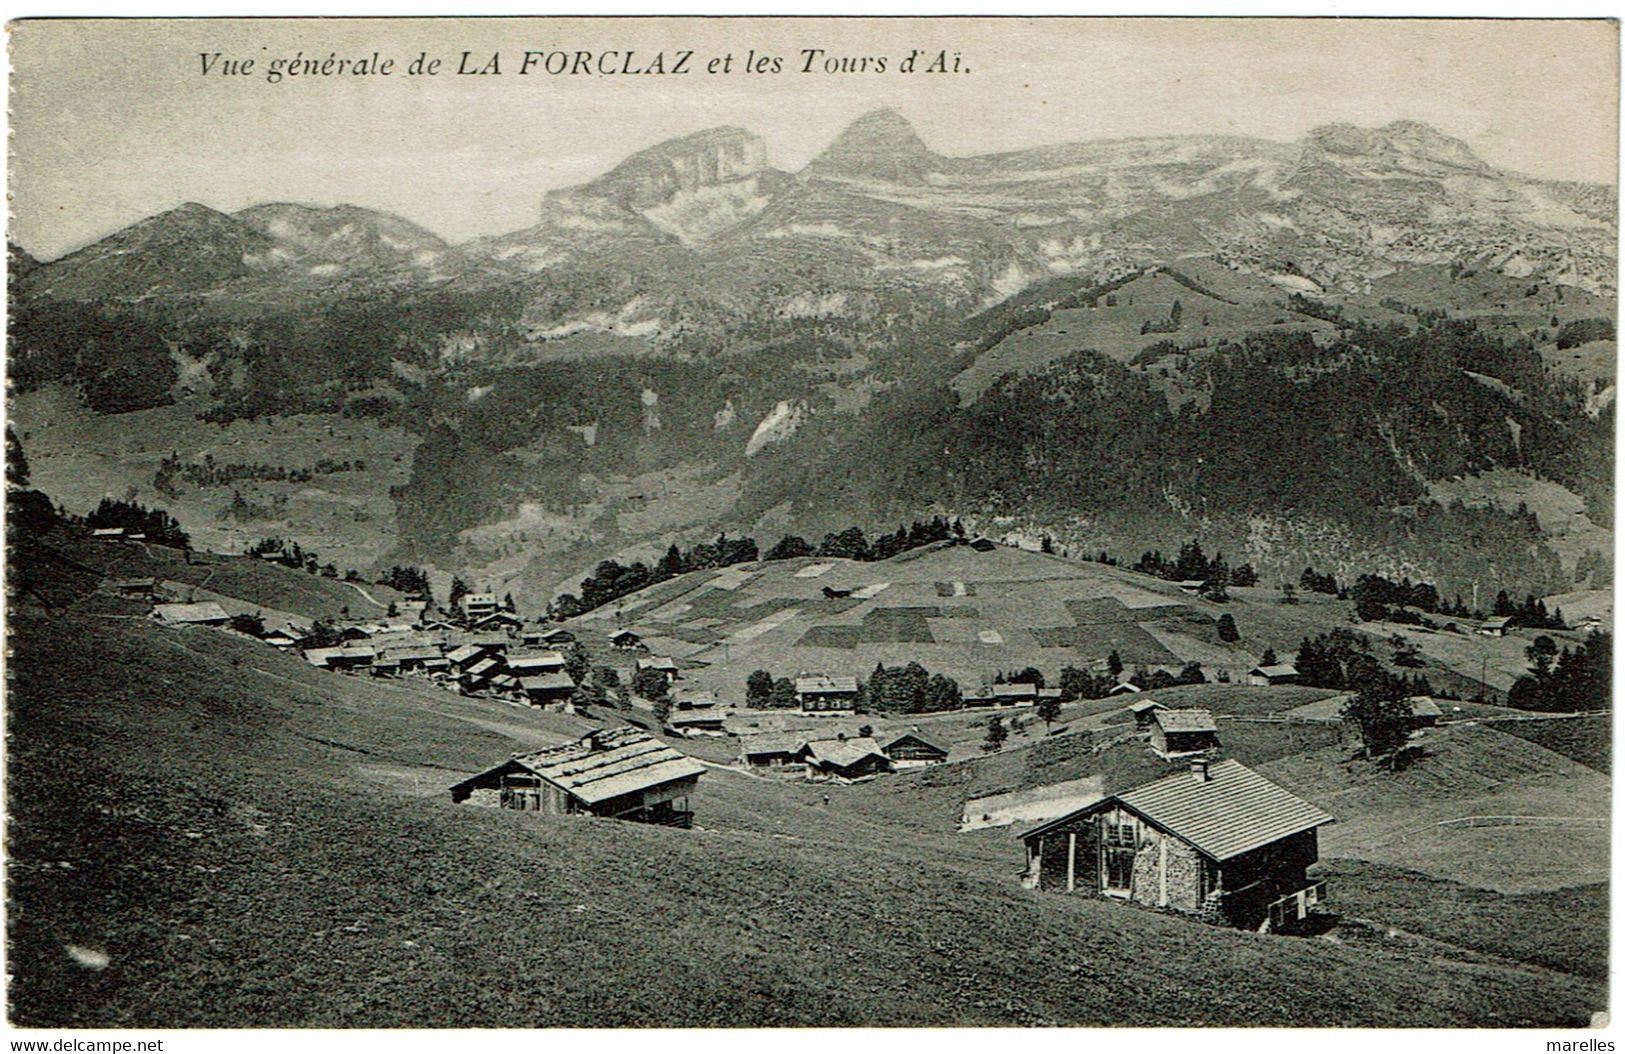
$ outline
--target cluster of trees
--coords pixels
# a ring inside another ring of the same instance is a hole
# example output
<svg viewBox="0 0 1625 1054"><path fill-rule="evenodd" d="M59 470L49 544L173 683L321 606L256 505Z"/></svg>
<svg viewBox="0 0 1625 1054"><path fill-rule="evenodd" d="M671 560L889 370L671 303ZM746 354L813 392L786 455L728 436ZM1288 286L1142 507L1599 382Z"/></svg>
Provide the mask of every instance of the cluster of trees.
<svg viewBox="0 0 1625 1054"><path fill-rule="evenodd" d="M280 538L271 537L255 542L247 551L250 556L261 557L293 569L301 569L311 574L318 574L327 578L339 578L341 573L332 562L322 563L316 551L303 549L297 542L287 541ZM361 576L353 568L343 571L343 580L347 582L361 582Z"/></svg>
<svg viewBox="0 0 1625 1054"><path fill-rule="evenodd" d="M631 710L631 689L621 680L618 672L614 667L601 665L592 668L582 677L576 678L577 686L572 695L572 703L577 707L614 705L618 709ZM665 700L666 712L659 715L662 722L669 713L669 694L659 697ZM575 649L566 655L568 670ZM661 704L657 698L657 709Z"/></svg>
<svg viewBox="0 0 1625 1054"><path fill-rule="evenodd" d="M1544 635L1537 636L1525 653L1531 664L1530 671L1515 682L1508 694L1508 705L1523 709L1553 712L1573 712L1607 709L1611 704L1611 634L1595 630L1575 649L1563 648L1560 652L1552 639Z"/></svg>
<svg viewBox="0 0 1625 1054"><path fill-rule="evenodd" d="M142 311L120 311L74 303L14 299L10 327L8 371L19 392L57 381L76 387L87 405L101 413L119 413L171 404L178 373L170 351L170 334L168 324Z"/></svg>
<svg viewBox="0 0 1625 1054"><path fill-rule="evenodd" d="M1424 582L1412 583L1407 576L1396 582L1374 574L1362 574L1344 595L1354 599L1356 615L1363 621L1391 621L1418 625L1423 621L1416 611L1459 617L1471 617L1472 613L1463 602L1459 594L1451 602L1443 599L1434 585Z"/></svg>
<svg viewBox="0 0 1625 1054"><path fill-rule="evenodd" d="M1342 591L1334 575L1315 572L1312 566L1306 566L1299 580L1299 587L1308 592L1313 592L1341 597Z"/></svg>
<svg viewBox="0 0 1625 1054"><path fill-rule="evenodd" d="M695 570L713 569L760 559L775 560L817 556L870 561L884 560L908 550L935 542L966 537L962 522L939 517L917 521L870 541L858 526L827 534L817 547L798 535L786 535L763 555L755 539L748 537L729 538L725 532L712 543L701 543L685 550L671 544L664 556L652 566L639 560L626 566L614 560L600 561L592 575L582 580L579 594L563 593L549 604L548 617L558 620L572 618L647 587Z"/></svg>
<svg viewBox="0 0 1625 1054"><path fill-rule="evenodd" d="M1146 551L1131 570L1172 581L1200 581L1204 583L1203 593L1211 599L1220 600L1225 599L1227 586L1246 587L1256 585L1258 577L1255 569L1247 562L1232 569L1219 553L1209 559L1198 541L1194 539L1181 545L1177 558L1170 560L1157 550Z"/></svg>
<svg viewBox="0 0 1625 1054"><path fill-rule="evenodd" d="M184 462L173 452L162 459L154 475L154 485L160 494L172 497L180 493L178 483L186 483L196 486L225 486L243 480L286 482L308 482L316 476L365 470L365 462L361 460L335 461L324 457L308 468L292 468L264 463L215 463L212 455L206 454L203 462Z"/></svg>
<svg viewBox="0 0 1625 1054"><path fill-rule="evenodd" d="M961 689L956 681L940 673L932 674L916 661L903 666L889 667L879 663L866 682L860 683L860 705L868 713L923 713L949 711L961 708L963 704Z"/></svg>
<svg viewBox="0 0 1625 1054"><path fill-rule="evenodd" d="M1556 345L1558 349L1565 350L1592 341L1615 339L1615 326L1613 320L1604 318L1595 318L1572 321L1561 326L1556 334Z"/></svg>
<svg viewBox="0 0 1625 1054"><path fill-rule="evenodd" d="M792 709L798 704L793 680L783 677L775 679L771 673L762 668L750 673L746 683L746 706L757 709Z"/></svg>
<svg viewBox="0 0 1625 1054"><path fill-rule="evenodd" d="M1509 617L1511 625L1540 629L1565 629L1566 624L1560 607L1549 613L1544 602L1529 594L1521 603L1512 601L1504 589L1497 593L1493 611L1495 615Z"/></svg>
<svg viewBox="0 0 1625 1054"><path fill-rule="evenodd" d="M1310 686L1344 691L1359 686L1384 671L1371 652L1366 637L1348 628L1338 627L1326 633L1302 640L1293 664L1302 683Z"/></svg>
<svg viewBox="0 0 1625 1054"><path fill-rule="evenodd" d="M151 543L179 549L190 549L190 539L177 520L161 508L148 508L136 502L104 497L98 505L84 520L85 525L93 529L122 528L128 533L143 533Z"/></svg>

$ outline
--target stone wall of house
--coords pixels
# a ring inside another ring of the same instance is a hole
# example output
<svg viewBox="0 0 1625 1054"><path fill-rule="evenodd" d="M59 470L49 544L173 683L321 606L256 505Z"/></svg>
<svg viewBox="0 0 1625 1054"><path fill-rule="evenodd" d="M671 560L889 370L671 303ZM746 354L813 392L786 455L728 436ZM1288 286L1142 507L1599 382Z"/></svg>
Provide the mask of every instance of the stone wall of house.
<svg viewBox="0 0 1625 1054"><path fill-rule="evenodd" d="M463 804L495 808L501 807L501 790L495 787L475 787Z"/></svg>
<svg viewBox="0 0 1625 1054"><path fill-rule="evenodd" d="M1202 897L1202 857L1190 845L1149 827L1143 827L1141 843L1135 858L1132 897L1136 902L1151 907L1164 907L1194 913L1200 909ZM1166 906L1163 901L1164 881L1166 885Z"/></svg>

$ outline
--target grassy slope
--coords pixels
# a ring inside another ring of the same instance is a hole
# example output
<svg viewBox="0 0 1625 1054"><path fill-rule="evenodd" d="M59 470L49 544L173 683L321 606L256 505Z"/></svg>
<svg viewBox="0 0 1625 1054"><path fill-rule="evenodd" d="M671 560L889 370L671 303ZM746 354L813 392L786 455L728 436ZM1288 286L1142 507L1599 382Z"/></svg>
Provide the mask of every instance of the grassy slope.
<svg viewBox="0 0 1625 1054"><path fill-rule="evenodd" d="M707 775L695 803L706 830L689 832L457 808L435 792L462 772L573 730L568 720L442 693L333 675L210 630L166 631L145 622L40 617L22 609L13 614L9 951L13 1019L27 1025L1041 1024L1582 1024L1605 997L1595 982L1559 973L1229 932L1098 902L1025 892L1013 881L1020 853L1007 838L974 840L903 828L868 809L883 787L814 789L725 774ZM112 963L98 972L73 965L66 944L103 949Z"/></svg>
<svg viewBox="0 0 1625 1054"><path fill-rule="evenodd" d="M1498 722L1492 725L1495 730L1530 741L1603 773L1611 773L1611 752L1612 746L1611 715L1599 715L1564 720L1546 721L1514 721Z"/></svg>

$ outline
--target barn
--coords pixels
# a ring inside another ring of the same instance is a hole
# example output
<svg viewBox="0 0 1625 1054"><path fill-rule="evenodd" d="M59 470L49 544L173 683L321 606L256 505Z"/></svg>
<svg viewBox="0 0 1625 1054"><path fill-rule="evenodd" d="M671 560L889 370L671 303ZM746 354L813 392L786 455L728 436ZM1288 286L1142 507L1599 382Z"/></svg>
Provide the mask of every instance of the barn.
<svg viewBox="0 0 1625 1054"><path fill-rule="evenodd" d="M701 709L676 710L669 715L665 725L675 733L686 737L705 736L722 736L727 734L725 726L726 715L716 707Z"/></svg>
<svg viewBox="0 0 1625 1054"><path fill-rule="evenodd" d="M1253 667L1247 674L1247 683L1252 686L1294 685L1300 682L1300 673L1290 664L1273 664Z"/></svg>
<svg viewBox="0 0 1625 1054"><path fill-rule="evenodd" d="M1168 709L1165 705L1153 699L1140 699L1125 708L1134 717L1137 729L1146 730L1151 727L1156 711Z"/></svg>
<svg viewBox="0 0 1625 1054"><path fill-rule="evenodd" d="M1208 710L1163 708L1153 711L1149 726L1152 751L1165 758L1203 752L1219 747L1216 722Z"/></svg>
<svg viewBox="0 0 1625 1054"><path fill-rule="evenodd" d="M575 689L575 684L568 674L561 670L531 674L515 674L518 678L520 687L526 698L531 704L544 707L553 706L562 707L570 701Z"/></svg>
<svg viewBox="0 0 1625 1054"><path fill-rule="evenodd" d="M641 644L641 639L639 635L627 629L620 629L609 635L608 639L612 646L618 649L628 650L638 648Z"/></svg>
<svg viewBox="0 0 1625 1054"><path fill-rule="evenodd" d="M949 753L948 748L936 740L916 731L908 731L891 736L881 743L880 749L891 761L894 768L901 770L940 764L946 761Z"/></svg>
<svg viewBox="0 0 1625 1054"><path fill-rule="evenodd" d="M801 764L800 755L809 738L808 732L803 731L767 732L740 737L740 758L748 769L755 771L782 771Z"/></svg>
<svg viewBox="0 0 1625 1054"><path fill-rule="evenodd" d="M1306 869L1318 859L1318 829L1335 818L1236 761L1212 762L1195 761L1189 770L1102 799L1024 832L1027 867L1023 881L1029 888L1109 897L1196 916L1208 921L1252 929L1279 930L1303 919L1325 896L1325 882L1308 880Z"/></svg>
<svg viewBox="0 0 1625 1054"><path fill-rule="evenodd" d="M519 756L452 786L451 795L453 802L559 815L590 815L683 827L693 825L688 801L705 766L637 729L595 729L574 742Z"/></svg>
<svg viewBox="0 0 1625 1054"><path fill-rule="evenodd" d="M231 618L220 605L213 601L195 603L173 603L156 605L151 614L160 621L170 625L198 625L221 626L228 624Z"/></svg>

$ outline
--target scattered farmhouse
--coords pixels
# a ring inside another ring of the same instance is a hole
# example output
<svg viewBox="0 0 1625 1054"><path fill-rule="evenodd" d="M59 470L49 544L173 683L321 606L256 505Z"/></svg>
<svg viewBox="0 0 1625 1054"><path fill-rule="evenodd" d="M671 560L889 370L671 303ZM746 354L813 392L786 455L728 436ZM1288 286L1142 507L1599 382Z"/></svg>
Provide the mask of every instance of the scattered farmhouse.
<svg viewBox="0 0 1625 1054"><path fill-rule="evenodd" d="M995 706L1034 706L1040 694L1037 685L1032 683L1009 683L992 685L992 693Z"/></svg>
<svg viewBox="0 0 1625 1054"><path fill-rule="evenodd" d="M1510 617L1498 616L1487 620L1481 623L1477 631L1480 635L1493 636L1505 636L1511 627Z"/></svg>
<svg viewBox="0 0 1625 1054"><path fill-rule="evenodd" d="M561 707L568 704L575 689L575 684L566 672L560 671L532 674L509 674L517 677L520 689L531 704L543 707Z"/></svg>
<svg viewBox="0 0 1625 1054"><path fill-rule="evenodd" d="M1411 708L1413 729L1427 728L1436 726L1443 715L1442 709L1436 701L1430 697L1420 696L1412 697L1407 700Z"/></svg>
<svg viewBox="0 0 1625 1054"><path fill-rule="evenodd" d="M613 647L624 650L632 650L641 646L641 639L639 635L627 629L620 629L609 635L608 639Z"/></svg>
<svg viewBox="0 0 1625 1054"><path fill-rule="evenodd" d="M576 638L575 634L568 629L556 628L545 632L540 635L540 642L550 646L558 646L575 642Z"/></svg>
<svg viewBox="0 0 1625 1054"><path fill-rule="evenodd" d="M722 736L727 734L725 726L726 715L718 707L699 709L673 710L666 722L667 727L675 733L686 737L705 736Z"/></svg>
<svg viewBox="0 0 1625 1054"><path fill-rule="evenodd" d="M891 736L881 743L880 749L892 763L892 767L899 770L931 766L945 762L948 757L949 749L936 740L917 731L912 730Z"/></svg>
<svg viewBox="0 0 1625 1054"><path fill-rule="evenodd" d="M230 617L220 605L212 600L198 603L177 603L156 605L152 613L159 621L169 625L197 625L222 626L229 623Z"/></svg>
<svg viewBox="0 0 1625 1054"><path fill-rule="evenodd" d="M1140 687L1128 681L1124 681L1112 688L1108 694L1114 696L1118 695L1137 694L1143 690Z"/></svg>
<svg viewBox="0 0 1625 1054"><path fill-rule="evenodd" d="M372 647L357 645L308 649L303 652L304 659L314 666L333 670L360 669L371 667L376 659L376 652Z"/></svg>
<svg viewBox="0 0 1625 1054"><path fill-rule="evenodd" d="M458 600L456 606L458 611L465 620L475 621L500 611L500 605L495 595L491 593L464 593Z"/></svg>
<svg viewBox="0 0 1625 1054"><path fill-rule="evenodd" d="M849 782L872 777L892 769L891 761L872 737L847 738L813 740L805 744L800 753L808 778Z"/></svg>
<svg viewBox="0 0 1625 1054"><path fill-rule="evenodd" d="M555 650L532 655L508 655L504 661L508 670L517 676L524 677L565 671L566 665L564 657Z"/></svg>
<svg viewBox="0 0 1625 1054"><path fill-rule="evenodd" d="M1149 725L1151 749L1164 759L1216 749L1219 745L1217 726L1211 713L1207 710L1162 708L1154 711Z"/></svg>
<svg viewBox="0 0 1625 1054"><path fill-rule="evenodd" d="M766 732L740 737L740 759L748 769L761 772L782 772L801 765L800 755L809 738L806 731L787 731L783 732Z"/></svg>
<svg viewBox="0 0 1625 1054"><path fill-rule="evenodd" d="M823 674L804 674L795 679L795 691L800 709L805 713L825 715L851 714L855 712L858 695L858 686L856 676L831 676Z"/></svg>
<svg viewBox="0 0 1625 1054"><path fill-rule="evenodd" d="M1264 686L1293 685L1299 683L1300 677L1299 672L1290 664L1257 665L1248 671L1247 683L1252 686Z"/></svg>
<svg viewBox="0 0 1625 1054"><path fill-rule="evenodd" d="M668 657L655 657L641 657L636 660L635 668L639 672L651 670L662 676L669 685L679 677L678 669L674 660Z"/></svg>
<svg viewBox="0 0 1625 1054"><path fill-rule="evenodd" d="M705 766L642 732L631 729L599 729L582 736L579 741L515 757L451 787L453 802L559 815L591 815L682 827L691 827L693 815L687 803Z"/></svg>
<svg viewBox="0 0 1625 1054"><path fill-rule="evenodd" d="M1028 887L1113 897L1249 929L1277 930L1301 919L1325 896L1325 883L1308 881L1305 869L1318 859L1318 828L1334 821L1330 815L1232 759L1216 763L1194 762L1189 773L1180 773L1100 800L1024 832Z"/></svg>
<svg viewBox="0 0 1625 1054"><path fill-rule="evenodd" d="M475 620L470 627L478 631L506 631L520 628L523 624L522 619L514 613L503 610L497 610Z"/></svg>
<svg viewBox="0 0 1625 1054"><path fill-rule="evenodd" d="M109 588L115 595L129 599L152 600L156 594L157 586L156 580L151 577L116 580L109 583Z"/></svg>

